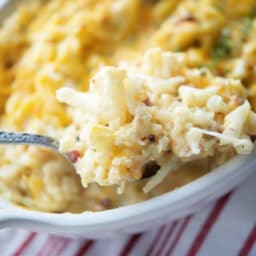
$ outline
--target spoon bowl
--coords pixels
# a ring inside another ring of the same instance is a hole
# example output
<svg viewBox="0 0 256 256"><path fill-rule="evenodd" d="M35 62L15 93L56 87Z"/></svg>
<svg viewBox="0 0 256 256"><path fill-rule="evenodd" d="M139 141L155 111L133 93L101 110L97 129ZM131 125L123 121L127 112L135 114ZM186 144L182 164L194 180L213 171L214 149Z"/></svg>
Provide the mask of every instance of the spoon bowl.
<svg viewBox="0 0 256 256"><path fill-rule="evenodd" d="M24 133L20 132L14 132L0 131L0 144L8 144L13 145L17 144L24 145L35 145L45 147L50 149L56 152L64 157L69 163L75 169L74 163L76 162L79 155L76 151L64 152L60 151L59 146L59 142L55 139L51 137L37 134ZM146 171L143 175L140 180L136 180L133 182L139 182L148 179L156 174L159 168L153 170L149 168L149 171Z"/></svg>

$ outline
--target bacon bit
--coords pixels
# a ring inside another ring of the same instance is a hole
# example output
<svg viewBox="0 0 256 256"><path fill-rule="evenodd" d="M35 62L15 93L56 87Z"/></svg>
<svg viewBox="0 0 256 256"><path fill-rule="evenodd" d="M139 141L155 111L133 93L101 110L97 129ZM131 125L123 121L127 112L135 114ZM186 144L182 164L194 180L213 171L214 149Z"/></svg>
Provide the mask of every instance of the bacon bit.
<svg viewBox="0 0 256 256"><path fill-rule="evenodd" d="M232 100L234 100L234 101L237 105L241 105L243 102L243 98L242 97L238 95L233 95L235 96L231 96Z"/></svg>
<svg viewBox="0 0 256 256"><path fill-rule="evenodd" d="M253 142L256 141L256 135L252 135L251 138L251 139Z"/></svg>
<svg viewBox="0 0 256 256"><path fill-rule="evenodd" d="M143 171L143 173L141 179L148 178L155 175L157 172L161 167L156 161L152 160L151 160L145 164L142 169Z"/></svg>
<svg viewBox="0 0 256 256"><path fill-rule="evenodd" d="M155 142L155 136L152 134L151 133L148 137L149 142L151 143Z"/></svg>
<svg viewBox="0 0 256 256"><path fill-rule="evenodd" d="M70 161L73 163L77 162L77 161L80 156L80 152L76 150L75 150L68 152L67 155Z"/></svg>
<svg viewBox="0 0 256 256"><path fill-rule="evenodd" d="M110 208L112 203L110 199L108 198L104 198L100 200L100 204L106 209Z"/></svg>
<svg viewBox="0 0 256 256"><path fill-rule="evenodd" d="M146 137L142 137L141 140L144 141L149 141L147 142L151 143L155 142L156 138L155 135L151 134Z"/></svg>
<svg viewBox="0 0 256 256"><path fill-rule="evenodd" d="M217 132L222 133L223 133L223 128L217 128Z"/></svg>
<svg viewBox="0 0 256 256"><path fill-rule="evenodd" d="M247 59L245 63L246 64L246 68L247 68L249 72L253 72L255 66L254 63L254 58L250 59Z"/></svg>
<svg viewBox="0 0 256 256"><path fill-rule="evenodd" d="M96 211L100 211L108 209L110 209L112 205L112 201L108 198L103 198L98 201L97 202L94 207L95 212Z"/></svg>
<svg viewBox="0 0 256 256"><path fill-rule="evenodd" d="M149 98L147 97L144 101L143 99L143 103L147 106L152 106L152 104Z"/></svg>
<svg viewBox="0 0 256 256"><path fill-rule="evenodd" d="M199 143L199 146L200 150L204 151L205 150L205 146L201 143Z"/></svg>
<svg viewBox="0 0 256 256"><path fill-rule="evenodd" d="M12 60L7 60L4 64L4 68L7 69L11 69L13 67L14 63Z"/></svg>
<svg viewBox="0 0 256 256"><path fill-rule="evenodd" d="M197 22L197 19L189 14L187 14L187 15L181 18L176 21L176 24L179 24L185 22Z"/></svg>

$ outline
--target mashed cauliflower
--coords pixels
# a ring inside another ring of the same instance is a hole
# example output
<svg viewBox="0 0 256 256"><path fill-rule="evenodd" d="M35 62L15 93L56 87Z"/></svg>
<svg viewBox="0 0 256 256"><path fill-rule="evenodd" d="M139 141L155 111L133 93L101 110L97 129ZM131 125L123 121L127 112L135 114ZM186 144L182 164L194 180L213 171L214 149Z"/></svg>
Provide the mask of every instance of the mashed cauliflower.
<svg viewBox="0 0 256 256"><path fill-rule="evenodd" d="M218 151L234 149L238 154L248 154L252 152L253 146L250 136L255 132L256 116L245 97L245 91L240 81L235 79L215 77L206 69L188 69L184 54L178 53L165 52L159 49L149 49L141 61L132 66L125 65L118 67L102 67L91 80L88 92L77 92L70 86L57 90L57 100L66 103L71 107L72 123L67 129L60 141L60 147L63 152L76 151L79 156L75 164L78 173L81 177L83 186L87 187L89 183L95 182L103 186L108 185L122 185L124 181L138 180L143 177L148 170L148 163L152 163L150 168L158 168L157 173L144 188L145 193L156 186L169 172L177 169L182 163L212 156Z"/></svg>

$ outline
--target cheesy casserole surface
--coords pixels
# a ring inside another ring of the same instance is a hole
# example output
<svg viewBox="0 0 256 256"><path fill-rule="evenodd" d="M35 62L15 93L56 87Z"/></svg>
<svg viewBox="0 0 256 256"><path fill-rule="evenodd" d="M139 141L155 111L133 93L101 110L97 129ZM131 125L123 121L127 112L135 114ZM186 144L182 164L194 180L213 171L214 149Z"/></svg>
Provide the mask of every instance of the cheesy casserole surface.
<svg viewBox="0 0 256 256"><path fill-rule="evenodd" d="M256 133L256 72L256 6L254 0L182 0L73 0L27 0L22 2L15 12L2 25L0 32L0 129L44 134L60 140L62 151L70 151L77 154L76 165L77 173L59 156L48 150L32 146L0 146L0 192L2 196L21 206L35 210L51 212L66 212L97 211L134 203L156 196L181 186L205 174L237 154L249 154L254 146L250 137ZM152 169L158 173L149 180L139 183L133 182Z"/></svg>

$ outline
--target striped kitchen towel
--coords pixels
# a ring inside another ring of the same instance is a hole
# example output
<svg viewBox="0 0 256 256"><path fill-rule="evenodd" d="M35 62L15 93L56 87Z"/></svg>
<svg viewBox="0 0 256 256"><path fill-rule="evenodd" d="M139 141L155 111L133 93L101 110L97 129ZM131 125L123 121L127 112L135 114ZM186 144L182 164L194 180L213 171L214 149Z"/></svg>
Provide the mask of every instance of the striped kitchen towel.
<svg viewBox="0 0 256 256"><path fill-rule="evenodd" d="M6 256L12 255L17 256L59 256L80 256L84 255L93 256L126 256L130 255L135 256L193 256L197 255L202 256L244 256L248 255L252 256L256 256L256 175L254 175L235 190L224 196L208 208L201 212L173 222L149 232L127 236L120 237L109 240L87 240L71 239L58 236L20 230L7 229L0 231L0 256Z"/></svg>

